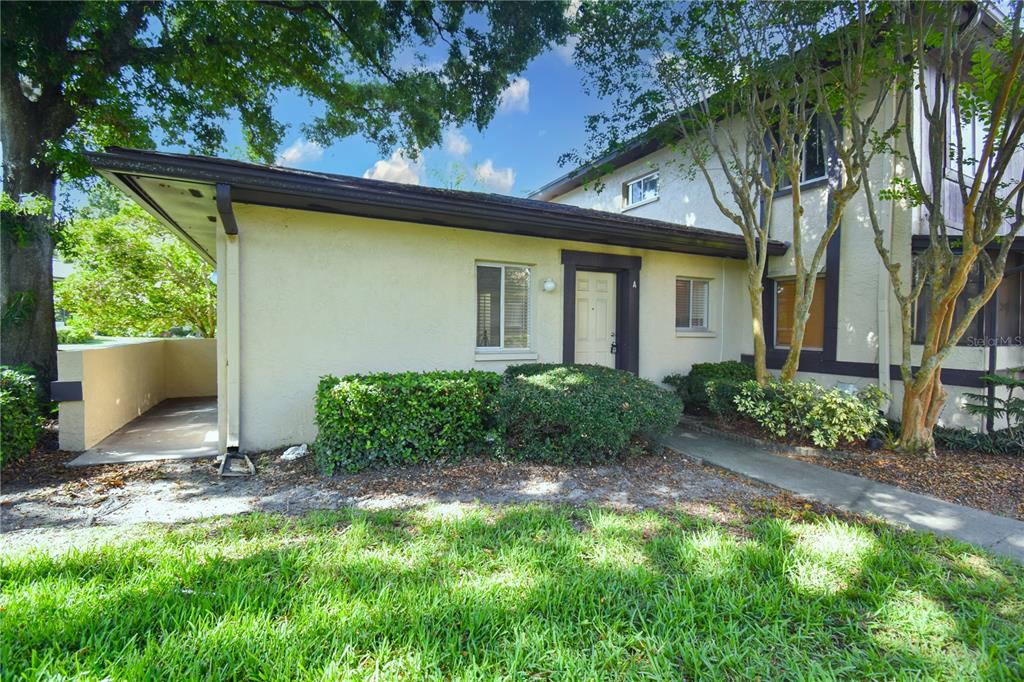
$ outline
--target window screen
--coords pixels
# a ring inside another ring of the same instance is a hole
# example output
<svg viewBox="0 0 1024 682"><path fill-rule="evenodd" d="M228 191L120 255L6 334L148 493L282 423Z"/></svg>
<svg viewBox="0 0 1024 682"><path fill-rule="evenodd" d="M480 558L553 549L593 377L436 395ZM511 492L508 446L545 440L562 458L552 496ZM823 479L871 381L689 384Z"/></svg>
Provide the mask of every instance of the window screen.
<svg viewBox="0 0 1024 682"><path fill-rule="evenodd" d="M476 347L493 350L510 349L525 349L529 347L529 269L522 266L498 265L477 265L477 308Z"/></svg>

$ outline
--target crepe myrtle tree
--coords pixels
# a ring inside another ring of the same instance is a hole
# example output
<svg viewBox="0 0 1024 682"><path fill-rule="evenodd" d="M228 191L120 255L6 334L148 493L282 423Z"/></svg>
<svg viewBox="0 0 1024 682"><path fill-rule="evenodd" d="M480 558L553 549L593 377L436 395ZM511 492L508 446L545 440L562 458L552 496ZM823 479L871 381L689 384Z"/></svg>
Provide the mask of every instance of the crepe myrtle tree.
<svg viewBox="0 0 1024 682"><path fill-rule="evenodd" d="M878 182L861 160L857 172L865 189L868 223L899 309L901 334L900 373L903 386L901 448L915 453L935 450L933 431L947 398L941 379L941 368L975 317L1002 283L1008 253L1024 222L1024 39L1021 26L1022 2L1015 1L1006 15L988 3L892 3L879 12L862 1L841 40L836 42L842 96L853 157L859 160L873 149L886 148L906 171L893 173L888 181ZM870 84L856 81L853 65L863 63L868 50L894 78L889 84L893 135L880 134L862 115ZM896 224L880 219L879 209L882 202L899 202L921 208L922 225L929 237L929 246L910 261L899 256ZM923 341L918 358L914 352L915 312L922 305L928 312L922 329L916 330ZM905 132L914 130L920 116L923 132L917 141ZM980 281L977 290L966 291L972 278Z"/></svg>
<svg viewBox="0 0 1024 682"><path fill-rule="evenodd" d="M794 276L793 330L781 378L790 381L796 375L817 279L829 243L841 224L845 207L859 189L856 176L840 165L828 163L827 150L836 143L835 112L819 105L818 92L832 80L830 64L822 59L823 38L833 6L829 3L764 3L722 2L667 5L653 0L639 3L587 3L581 6L573 24L579 39L575 57L597 94L613 102L609 112L589 117L589 156L644 138L657 138L676 151L674 161L688 177L704 179L719 212L740 231L746 244L747 289L750 300L756 377L763 384L767 379L765 330L762 302L769 236L790 242ZM801 187L810 153L827 174L827 190L831 209L827 224L815 230L805 221L805 197ZM779 224L776 201L789 204L789 219ZM565 160L580 160L579 155L569 154ZM598 167L594 178L608 170Z"/></svg>
<svg viewBox="0 0 1024 682"><path fill-rule="evenodd" d="M223 148L226 118L236 114L252 157L270 162L287 129L272 112L276 97L286 89L322 106L322 112L303 124L305 138L322 145L340 137L362 134L385 150L401 146L411 153L439 142L443 128L470 122L481 128L491 120L501 91L542 49L564 39L564 3L435 2L342 3L314 2L191 2L164 0L145 2L19 2L6 4L0 14L0 142L3 148L4 203L0 281L2 364L30 364L43 384L55 378L56 352L52 291L53 217L52 206L59 181L86 178L91 172L80 152L105 145L152 147L159 143L211 153ZM29 208L18 208L32 196Z"/></svg>

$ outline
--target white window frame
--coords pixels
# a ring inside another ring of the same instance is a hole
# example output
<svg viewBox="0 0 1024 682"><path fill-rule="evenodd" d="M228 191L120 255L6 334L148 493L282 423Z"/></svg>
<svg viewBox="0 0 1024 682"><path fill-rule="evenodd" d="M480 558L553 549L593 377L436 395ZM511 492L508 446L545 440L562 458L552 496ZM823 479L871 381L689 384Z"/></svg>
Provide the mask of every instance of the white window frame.
<svg viewBox="0 0 1024 682"><path fill-rule="evenodd" d="M660 197L660 171L653 171L642 176L626 182L624 186L624 208L629 209L648 204L658 200ZM658 182L658 189L655 196L632 203L630 202L631 192L631 187L651 179L656 179Z"/></svg>
<svg viewBox="0 0 1024 682"><path fill-rule="evenodd" d="M801 159L802 164L800 174L800 187L821 181L829 177L829 169L831 162L829 143L828 136L821 137L822 133L827 132L818 125L818 130L810 133L804 143L805 147ZM811 135L815 135L822 142L825 161L824 173L815 177L807 177L807 165L809 161L809 156L807 152L807 147L812 139ZM778 192L787 192L792 190L792 186L789 182L789 177L783 174L779 181Z"/></svg>
<svg viewBox="0 0 1024 682"><path fill-rule="evenodd" d="M501 269L500 284L499 337L499 346L475 346L475 353L479 355L495 354L510 355L531 353L533 341L533 320L534 308L532 278L532 266L524 264L486 261L477 261L474 265L474 336L479 320L475 318L479 313L477 269L481 267L492 267ZM525 269L527 273L527 318L526 322L527 344L525 348L506 348L504 344L505 340L505 268Z"/></svg>
<svg viewBox="0 0 1024 682"><path fill-rule="evenodd" d="M694 277L679 275L674 279L674 295L678 296L678 282L683 281L689 281L691 294L689 304L689 318L692 322L693 316L693 283L700 282L706 284L704 325L699 327L681 327L677 325L675 327L676 333L709 333L712 331L710 323L711 317L711 279L707 278ZM672 313L675 314L675 306Z"/></svg>

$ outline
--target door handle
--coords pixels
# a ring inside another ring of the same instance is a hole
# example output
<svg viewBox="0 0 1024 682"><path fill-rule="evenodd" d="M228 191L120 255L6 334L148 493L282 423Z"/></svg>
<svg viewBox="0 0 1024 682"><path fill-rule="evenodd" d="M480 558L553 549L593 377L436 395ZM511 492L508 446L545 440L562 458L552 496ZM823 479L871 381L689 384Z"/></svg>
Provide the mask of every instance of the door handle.
<svg viewBox="0 0 1024 682"><path fill-rule="evenodd" d="M617 343L613 341L611 344L610 351L612 354L616 354L617 350Z"/></svg>

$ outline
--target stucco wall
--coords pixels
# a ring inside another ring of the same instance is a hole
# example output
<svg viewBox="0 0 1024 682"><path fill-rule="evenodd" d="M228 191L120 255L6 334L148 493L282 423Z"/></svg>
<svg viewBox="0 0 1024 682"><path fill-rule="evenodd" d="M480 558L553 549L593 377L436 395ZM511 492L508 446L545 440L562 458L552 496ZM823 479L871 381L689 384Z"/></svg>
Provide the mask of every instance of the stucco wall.
<svg viewBox="0 0 1024 682"><path fill-rule="evenodd" d="M343 216L241 205L234 207L239 226L240 282L241 449L251 451L314 439L313 398L319 376L328 373L474 368L501 372L511 360L483 358L475 353L476 263L482 261L531 265L531 354L518 354L516 361L560 362L562 353L562 248L641 256L640 297L640 374L656 381L673 372L687 371L692 363L737 358L750 337L749 313L734 302L743 298L742 264L738 261ZM679 276L710 278L711 334L678 336L674 327L675 278ZM558 283L555 292L543 292L542 282L549 277Z"/></svg>
<svg viewBox="0 0 1024 682"><path fill-rule="evenodd" d="M216 347L214 339L141 339L94 347L80 346L58 352L58 376L61 381L78 381L82 382L83 400L62 402L59 408L59 444L63 450L76 451L90 448L114 431L166 398L208 396L216 394Z"/></svg>
<svg viewBox="0 0 1024 682"><path fill-rule="evenodd" d="M551 200L561 203L637 216L738 234L740 229L719 210L706 180L698 171L688 156L678 149L666 147L638 160L610 172L600 180L574 189ZM652 172L659 171L659 196L657 200L629 208L624 206L623 187L625 183ZM725 204L734 206L725 176L715 162L710 162L709 173L715 182L719 197ZM737 135L737 142L742 144L742 136ZM723 130L721 137L724 143L726 138Z"/></svg>

